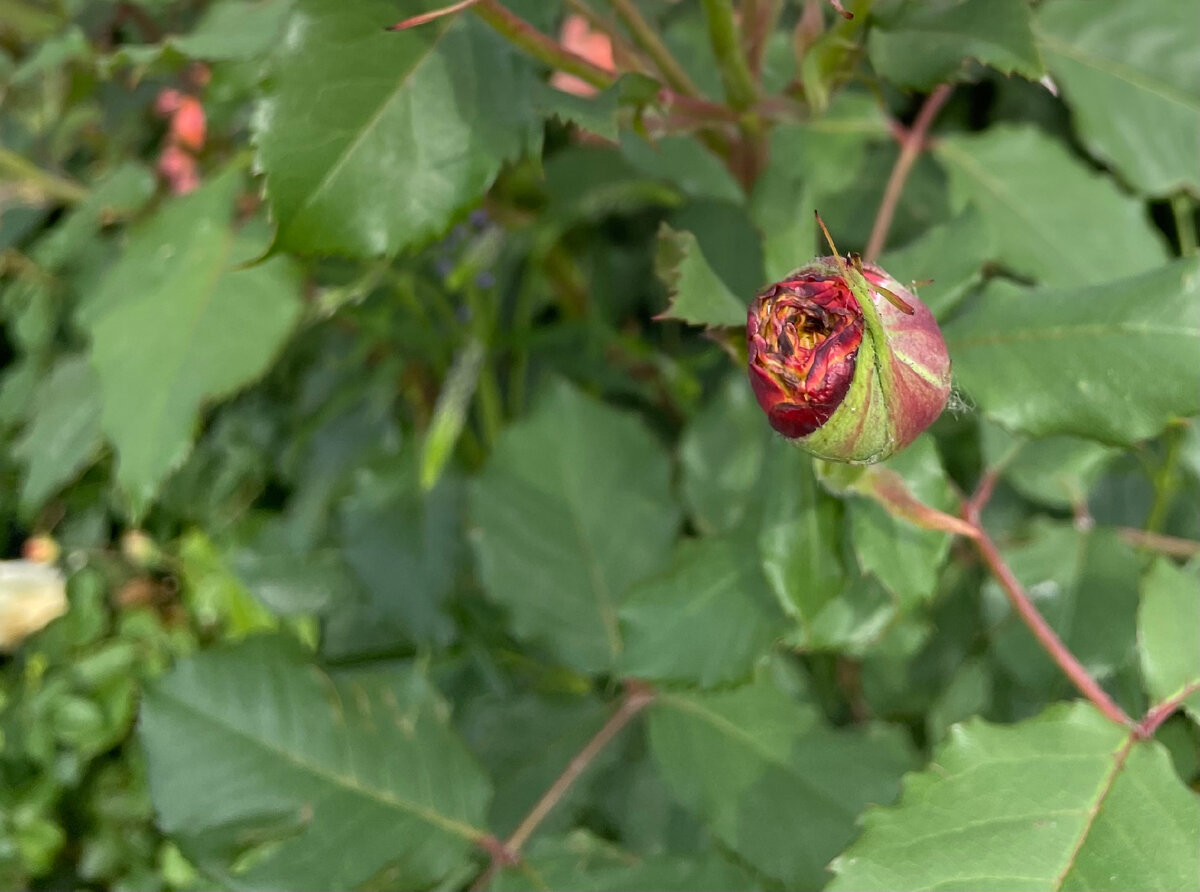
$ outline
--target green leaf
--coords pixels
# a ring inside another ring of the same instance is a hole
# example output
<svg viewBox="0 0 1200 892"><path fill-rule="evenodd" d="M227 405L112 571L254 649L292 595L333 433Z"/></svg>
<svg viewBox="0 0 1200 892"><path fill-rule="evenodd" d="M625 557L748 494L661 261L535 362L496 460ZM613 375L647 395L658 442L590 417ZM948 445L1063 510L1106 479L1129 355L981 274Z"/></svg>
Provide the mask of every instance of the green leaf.
<svg viewBox="0 0 1200 892"><path fill-rule="evenodd" d="M707 262L695 236L690 232L676 232L664 223L659 230L655 272L668 288L670 307L656 318L680 320L694 325L735 327L745 325L748 301L735 296Z"/></svg>
<svg viewBox="0 0 1200 892"><path fill-rule="evenodd" d="M782 634L785 620L769 590L754 548L741 539L683 540L678 549L671 568L662 576L633 588L620 610L626 645L621 661L622 673L640 678L689 682L706 687L748 678L754 664Z"/></svg>
<svg viewBox="0 0 1200 892"><path fill-rule="evenodd" d="M964 60L974 59L1007 74L1016 73L1035 80L1046 73L1032 34L1030 10L1025 0L965 0L934 2L909 3L900 15L870 32L869 53L872 64L881 75L900 86L929 90L940 82L962 78Z"/></svg>
<svg viewBox="0 0 1200 892"><path fill-rule="evenodd" d="M932 228L922 237L900 249L885 253L878 264L902 284L932 279L930 283L911 288L938 318L942 319L982 281L982 268L996 253L991 232L982 216L974 206L970 205L950 221Z"/></svg>
<svg viewBox="0 0 1200 892"><path fill-rule="evenodd" d="M743 191L718 156L705 149L695 138L688 136L674 136L659 138L653 144L627 129L620 135L621 154L639 171L654 178L668 181L679 187L682 192L696 198L706 198L741 204L745 198Z"/></svg>
<svg viewBox="0 0 1200 892"><path fill-rule="evenodd" d="M1200 58L1196 51L1196 33L1200 24L1195 5L1174 0L1153 0L1130 5L1119 0L1058 0L1040 7L1036 26L1039 44L1070 108L1081 136L1089 151L1111 165L1140 192L1160 197L1183 188L1200 195L1200 178L1195 161L1200 154L1200 132L1195 124L1200 110Z"/></svg>
<svg viewBox="0 0 1200 892"><path fill-rule="evenodd" d="M1183 704L1193 720L1200 721L1200 643L1194 633L1200 625L1200 600L1197 596L1197 579L1193 568L1180 568L1160 557L1143 579L1138 617L1138 641L1142 667L1147 689L1157 703L1191 690Z"/></svg>
<svg viewBox="0 0 1200 892"><path fill-rule="evenodd" d="M900 774L912 764L910 751L902 735L880 727L866 732L828 730L815 708L797 703L766 674L753 684L729 692L702 694L660 692L649 712L650 747L665 780L681 803L702 818L714 835L756 869L782 882L788 888L817 888L825 881L825 865L855 834L855 818L867 803L888 803L895 797Z"/></svg>
<svg viewBox="0 0 1200 892"><path fill-rule="evenodd" d="M352 490L339 506L338 529L343 557L365 591L365 602L341 605L328 619L327 633L323 643L326 653L346 654L393 650L401 642L442 645L453 637L454 629L443 609L465 552L461 530L464 493L461 479L447 475L428 494L420 490L412 463L406 455L400 462L378 468L360 468Z"/></svg>
<svg viewBox="0 0 1200 892"><path fill-rule="evenodd" d="M117 451L117 477L128 498L132 515L139 516L145 510L165 476L182 461L190 447L197 414L206 401L228 396L262 374L297 320L300 311L298 277L288 261L279 257L253 266L241 266L257 247L231 228L234 200L239 190L241 176L229 172L185 198L172 201L135 231L119 260L108 271L96 292L79 308L79 319L92 336L91 361L99 376L102 428Z"/></svg>
<svg viewBox="0 0 1200 892"><path fill-rule="evenodd" d="M691 421L680 439L679 458L683 470L682 489L693 523L706 535L731 531L753 511L759 479L772 433L743 372L730 373L710 402Z"/></svg>
<svg viewBox="0 0 1200 892"><path fill-rule="evenodd" d="M484 818L490 793L488 781L446 723L446 707L419 672L409 668L384 668L331 678L313 665L297 646L279 638L258 638L182 660L168 676L145 691L139 736L147 754L151 791L162 828L176 838L190 859L223 883L246 889L303 889L356 888L385 871L392 886L411 888L430 886L467 862Z"/></svg>
<svg viewBox="0 0 1200 892"><path fill-rule="evenodd" d="M839 598L848 579L842 553L842 505L823 491L817 482L812 469L813 460L782 438L772 437L768 444L767 459L761 480L761 525L759 535L759 549L765 573L773 591L784 611L798 623L799 638L794 642L801 647L808 645L812 623L824 609Z"/></svg>
<svg viewBox="0 0 1200 892"><path fill-rule="evenodd" d="M949 740L936 751L929 769L905 778L903 795L895 807L867 812L862 837L835 861L832 890L995 890L999 889L1056 890L1194 889L1200 881L1195 854L1199 812L1195 795L1178 780L1165 749L1153 742L1135 742L1128 729L1115 725L1086 704L1061 704L1015 726L995 726L977 719L951 729Z"/></svg>
<svg viewBox="0 0 1200 892"><path fill-rule="evenodd" d="M1112 530L1100 528L1084 533L1068 524L1041 519L1031 527L1028 541L1001 549L1005 559L1043 617L1098 682L1110 683L1134 664L1134 637L1139 570L1135 553ZM1000 664L1025 688L1047 698L1070 691L1069 683L1012 610L998 582L989 579L983 586L983 604L992 645Z"/></svg>
<svg viewBox="0 0 1200 892"><path fill-rule="evenodd" d="M850 524L853 534L853 545L858 564L863 572L873 574L896 599L901 609L910 609L931 599L936 591L940 570L948 554L951 537L949 533L919 528L909 521L892 514L876 501L861 497L849 500ZM956 501L931 437L923 436L881 466L899 475L909 492L923 504L953 515Z"/></svg>
<svg viewBox="0 0 1200 892"><path fill-rule="evenodd" d="M1152 228L1141 202L1118 191L1111 181L1075 160L1060 144L1032 127L995 127L981 135L948 137L938 142L934 152L949 171L951 192L960 207L972 201L987 221L998 249L997 259L1019 273L1032 276L1048 285L1064 286L1094 284L1142 272L1160 265L1166 256L1161 238Z"/></svg>
<svg viewBox="0 0 1200 892"><path fill-rule="evenodd" d="M668 461L660 445L635 417L600 404L562 382L556 383L528 419L510 426L498 442L488 466L471 491L475 545L485 589L492 598L510 610L515 633L542 641L563 663L588 673L614 668L624 647L618 623L618 610L631 584L659 570L666 563L678 523L678 510L670 497Z"/></svg>
<svg viewBox="0 0 1200 892"><path fill-rule="evenodd" d="M757 888L748 874L716 853L690 857L666 854L656 854L640 857L634 856L580 829L564 838L538 839L520 865L503 870L492 887L497 892L527 892L531 890L578 890L582 892L624 892L628 890L651 889L661 892L720 892L731 889L747 890Z"/></svg>
<svg viewBox="0 0 1200 892"><path fill-rule="evenodd" d="M528 66L494 32L470 15L454 16L398 33L383 29L409 14L425 11L422 2L300 0L278 58L275 85L257 120L256 139L281 247L299 252L364 256L389 254L444 229L456 212L478 199L506 161L514 158L532 143L535 132Z"/></svg>
<svg viewBox="0 0 1200 892"><path fill-rule="evenodd" d="M264 56L278 45L286 19L294 6L291 0L225 0L208 7L200 21L185 34L168 38L169 44L187 57L210 61L247 60Z"/></svg>
<svg viewBox="0 0 1200 892"><path fill-rule="evenodd" d="M1011 434L998 425L984 422L982 426L982 445L985 465L1002 467L1002 477L1024 497L1037 503L1067 510L1087 503L1088 492L1121 451L1086 439L1066 436L1055 436L1034 440L1027 440Z"/></svg>
<svg viewBox="0 0 1200 892"><path fill-rule="evenodd" d="M828 211L837 201L835 194L853 185L872 143L889 139L887 117L874 97L842 90L819 119L796 124L782 124L771 130L769 161L755 185L749 210L762 236L766 267L766 281L777 281L826 251L819 239L813 210Z"/></svg>
<svg viewBox="0 0 1200 892"><path fill-rule="evenodd" d="M1200 330L1195 322L1200 303L1198 265L1195 259L1181 259L1151 272L1101 286L1063 290L1025 290L1008 283L994 282L967 310L944 328L957 382L976 401L984 414L1010 428L1035 437L1069 434L1124 446L1158 434L1172 419L1200 413L1200 396L1192 381L1200 354Z"/></svg>
<svg viewBox="0 0 1200 892"><path fill-rule="evenodd" d="M502 839L511 834L571 761L604 724L612 710L595 697L542 696L514 693L488 694L469 700L457 724L467 743L494 781L495 789L487 826ZM539 835L572 826L580 811L589 805L587 784L574 783L539 826ZM619 750L608 746L589 767L591 777L619 759ZM536 751L537 759L529 758Z"/></svg>
<svg viewBox="0 0 1200 892"><path fill-rule="evenodd" d="M96 375L84 356L63 355L39 385L33 398L33 416L13 448L13 455L27 464L21 484L21 502L26 511L35 509L64 484L75 478L96 456L102 445Z"/></svg>

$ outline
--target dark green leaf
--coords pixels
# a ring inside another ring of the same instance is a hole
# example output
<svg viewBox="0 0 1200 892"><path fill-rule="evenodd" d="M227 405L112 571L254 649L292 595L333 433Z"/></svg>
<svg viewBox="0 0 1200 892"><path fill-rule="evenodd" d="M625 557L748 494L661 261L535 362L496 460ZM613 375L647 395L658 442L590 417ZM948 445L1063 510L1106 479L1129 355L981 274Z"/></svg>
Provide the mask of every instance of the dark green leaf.
<svg viewBox="0 0 1200 892"><path fill-rule="evenodd" d="M493 886L497 891L524 892L528 890L577 890L581 892L626 892L630 890L659 890L663 892L720 892L731 889L748 890L756 887L746 872L715 853L697 858L660 854L636 857L583 831L578 831L565 838L538 840L520 865L502 872Z"/></svg>
<svg viewBox="0 0 1200 892"><path fill-rule="evenodd" d="M756 662L783 633L785 621L765 582L759 560L751 544L743 540L704 539L683 541L667 574L634 587L619 611L627 645L621 659L622 672L639 678L690 682L706 687L747 678Z"/></svg>
<svg viewBox="0 0 1200 892"><path fill-rule="evenodd" d="M1193 380L1200 354L1200 329L1196 328L1200 278L1196 261L1184 259L1136 277L1096 287L1030 292L1007 283L995 282L966 311L944 328L957 384L966 390L985 414L1008 427L1036 437L1065 433L1115 444L1130 444L1157 434L1172 419L1200 413L1200 395Z"/></svg>
<svg viewBox="0 0 1200 892"><path fill-rule="evenodd" d="M1043 521L1033 526L1029 541L1002 551L1009 565L1044 618L1074 654L1100 682L1110 682L1134 664L1134 632L1137 607L1138 563L1134 552L1110 530L1100 529L1084 533L1065 523ZM1000 662L1023 687L1046 698L1071 690L1060 670L1037 643L1023 622L1013 613L998 583L991 579L983 585L984 607L993 647Z"/></svg>
<svg viewBox="0 0 1200 892"><path fill-rule="evenodd" d="M294 645L280 639L260 638L186 659L145 694L140 735L148 756L151 790L163 829L178 837L193 860L227 884L250 889L305 889L356 888L386 870L393 886L409 888L429 886L463 865L479 837L490 794L488 781L445 722L445 706L420 674L412 669L378 669L333 679L322 672ZM239 866L237 856L257 847L253 857Z"/></svg>
<svg viewBox="0 0 1200 892"><path fill-rule="evenodd" d="M470 15L453 16L401 32L386 32L384 28L409 14L425 11L423 3L381 0L300 0L279 56L275 87L258 118L256 138L281 246L300 252L327 252L366 256L392 253L441 230L459 210L478 199L504 164L532 143L535 122L528 69L490 29Z"/></svg>
<svg viewBox="0 0 1200 892"><path fill-rule="evenodd" d="M753 684L730 692L705 694L661 693L649 710L650 746L668 785L683 804L702 818L713 834L760 871L781 881L787 888L814 888L824 883L826 863L855 835L855 819L867 803L888 804L895 796L900 774L913 763L903 736L883 727L866 732L827 730L814 707L800 705L766 674Z"/></svg>
<svg viewBox="0 0 1200 892"><path fill-rule="evenodd" d="M635 417L601 405L564 383L555 384L529 419L511 426L498 443L488 467L472 489L471 510L481 575L488 595L511 611L514 631L547 644L561 661L581 671L596 672L614 668L624 648L617 613L630 585L665 565L678 523L678 511L670 498L668 462L660 446Z"/></svg>
<svg viewBox="0 0 1200 892"><path fill-rule="evenodd" d="M1033 38L1030 12L1026 0L955 0L936 2L921 1L909 4L899 16L872 30L869 45L871 62L879 73L898 85L920 89L929 89L941 82L961 77L964 60L974 59L1006 74L1017 73L1033 80L1044 75L1044 66Z"/></svg>
<svg viewBox="0 0 1200 892"><path fill-rule="evenodd" d="M84 357L69 355L62 357L38 386L33 399L33 416L12 452L27 465L21 487L21 501L26 510L37 508L61 486L75 477L94 459L102 445L96 376Z"/></svg>

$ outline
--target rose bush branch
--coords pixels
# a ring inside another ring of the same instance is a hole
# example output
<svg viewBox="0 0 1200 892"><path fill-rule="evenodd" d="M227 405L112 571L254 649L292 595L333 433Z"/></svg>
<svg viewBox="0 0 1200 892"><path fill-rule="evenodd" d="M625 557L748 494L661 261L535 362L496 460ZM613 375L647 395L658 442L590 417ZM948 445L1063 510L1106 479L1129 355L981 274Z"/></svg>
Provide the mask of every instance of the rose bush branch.
<svg viewBox="0 0 1200 892"><path fill-rule="evenodd" d="M935 88L926 99L918 113L911 128L902 136L900 152L889 176L864 253L864 260L872 263L882 253L898 203L909 175L926 144L928 132L938 113L949 97L953 87L947 83Z"/></svg>
<svg viewBox="0 0 1200 892"><path fill-rule="evenodd" d="M1109 718L1115 722L1130 727L1134 725L1133 721L1109 696L1091 676L1038 611L982 524L981 514L993 490L997 475L994 469L985 474L976 492L964 505L963 516L976 530L975 545L989 570L1001 585L1012 608L1030 630L1041 646L1082 694Z"/></svg>
<svg viewBox="0 0 1200 892"><path fill-rule="evenodd" d="M547 789L504 843L497 844L493 836L480 841L480 845L488 851L491 858L489 865L472 885L472 890L485 890L501 867L519 862L521 851L538 827L609 743L641 712L653 702L655 694L650 685L636 679L626 681L624 696L618 708L599 730L570 761L564 770Z"/></svg>

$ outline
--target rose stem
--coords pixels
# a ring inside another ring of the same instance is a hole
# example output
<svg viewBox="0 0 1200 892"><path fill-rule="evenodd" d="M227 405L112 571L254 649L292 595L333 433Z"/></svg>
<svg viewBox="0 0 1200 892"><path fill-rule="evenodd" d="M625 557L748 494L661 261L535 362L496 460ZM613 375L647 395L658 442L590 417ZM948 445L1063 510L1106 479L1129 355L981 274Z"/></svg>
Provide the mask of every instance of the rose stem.
<svg viewBox="0 0 1200 892"><path fill-rule="evenodd" d="M884 247L897 205L908 177L917 159L925 146L927 133L937 114L948 98L953 88L950 84L941 84L929 94L919 111L912 127L902 139L901 148L886 185L884 194L878 209L864 254L864 259L869 263L875 262Z"/></svg>

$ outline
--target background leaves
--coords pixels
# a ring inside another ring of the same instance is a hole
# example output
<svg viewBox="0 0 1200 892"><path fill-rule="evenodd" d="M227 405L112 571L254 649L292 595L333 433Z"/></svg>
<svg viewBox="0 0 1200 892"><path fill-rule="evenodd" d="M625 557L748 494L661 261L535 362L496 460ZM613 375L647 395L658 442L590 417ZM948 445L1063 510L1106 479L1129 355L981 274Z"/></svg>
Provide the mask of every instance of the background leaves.
<svg viewBox="0 0 1200 892"><path fill-rule="evenodd" d="M1197 12L1187 3L1060 0L880 0L843 19L828 3L487 0L403 30L384 29L440 5L428 0L138 0L117 4L0 2L0 526L0 889L516 889L1195 888L1200 736L1196 577L1200 540L1200 396L1197 392ZM746 380L741 328L754 293L827 251L812 212L817 209L843 252L868 254L931 306L950 346L954 390L946 413L906 450L868 469L815 461L770 430ZM1085 700L1014 608L1022 594L1104 692Z"/></svg>

